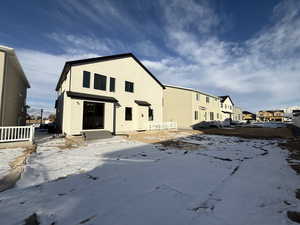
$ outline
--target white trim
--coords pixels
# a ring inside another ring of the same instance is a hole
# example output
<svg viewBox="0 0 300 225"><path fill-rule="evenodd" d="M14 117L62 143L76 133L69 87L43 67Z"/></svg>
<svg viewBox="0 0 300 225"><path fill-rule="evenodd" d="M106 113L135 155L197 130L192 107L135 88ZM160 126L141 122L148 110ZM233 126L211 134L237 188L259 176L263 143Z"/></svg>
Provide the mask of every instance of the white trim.
<svg viewBox="0 0 300 225"><path fill-rule="evenodd" d="M0 127L0 143L5 142L28 141L31 141L31 143L34 139L34 129L35 129L33 125L29 126L14 126Z"/></svg>

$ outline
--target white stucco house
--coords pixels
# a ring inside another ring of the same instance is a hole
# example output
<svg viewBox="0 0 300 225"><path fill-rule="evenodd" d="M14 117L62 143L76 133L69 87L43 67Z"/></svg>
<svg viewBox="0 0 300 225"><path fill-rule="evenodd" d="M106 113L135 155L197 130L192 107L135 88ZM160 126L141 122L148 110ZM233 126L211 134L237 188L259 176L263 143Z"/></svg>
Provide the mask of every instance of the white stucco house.
<svg viewBox="0 0 300 225"><path fill-rule="evenodd" d="M147 68L131 53L122 54L71 61L66 62L57 84L56 89L58 96L56 102L57 121L60 131L68 135L78 135L86 131L99 131L103 130L108 131L114 134L125 132L141 130L147 130L150 123L161 123L163 120L163 91L165 88Z"/></svg>

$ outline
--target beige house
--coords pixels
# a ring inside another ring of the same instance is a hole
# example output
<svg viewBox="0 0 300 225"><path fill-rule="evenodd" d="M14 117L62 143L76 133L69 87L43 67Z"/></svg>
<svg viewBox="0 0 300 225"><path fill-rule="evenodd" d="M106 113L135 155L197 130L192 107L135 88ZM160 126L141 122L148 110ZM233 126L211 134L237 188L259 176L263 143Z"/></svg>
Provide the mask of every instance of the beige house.
<svg viewBox="0 0 300 225"><path fill-rule="evenodd" d="M30 87L29 83L24 73L16 55L14 49L4 46L0 46L0 126L10 126L25 125L26 117L26 104L27 88L31 88Z"/></svg>
<svg viewBox="0 0 300 225"><path fill-rule="evenodd" d="M163 120L163 93L164 87L144 65L132 54L124 54L79 60L66 62L56 87L58 97L56 102L57 118L58 125L62 132L68 135L78 135L85 131L98 130L106 130L115 133L119 133L140 130L147 130L150 123L161 123Z"/></svg>
<svg viewBox="0 0 300 225"><path fill-rule="evenodd" d="M216 96L202 92L192 89L169 85L165 85L166 89L164 91L163 117L163 121L170 121L177 122L178 128L192 128L200 123L204 121L222 121L222 113L220 107L220 98Z"/></svg>
<svg viewBox="0 0 300 225"><path fill-rule="evenodd" d="M241 108L234 106L233 105L233 109L232 120L235 121L242 121L243 119L243 113Z"/></svg>

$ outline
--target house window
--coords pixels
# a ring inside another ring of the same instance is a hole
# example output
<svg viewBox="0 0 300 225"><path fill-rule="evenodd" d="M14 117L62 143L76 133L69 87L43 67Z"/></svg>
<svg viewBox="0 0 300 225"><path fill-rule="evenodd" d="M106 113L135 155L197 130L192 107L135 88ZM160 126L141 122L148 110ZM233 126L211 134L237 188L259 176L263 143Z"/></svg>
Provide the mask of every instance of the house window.
<svg viewBox="0 0 300 225"><path fill-rule="evenodd" d="M95 74L94 77L94 88L100 90L104 90L105 92L106 88L106 76L98 74Z"/></svg>
<svg viewBox="0 0 300 225"><path fill-rule="evenodd" d="M152 110L149 106L148 113L148 115L149 121L153 121L154 119L153 112L153 108Z"/></svg>
<svg viewBox="0 0 300 225"><path fill-rule="evenodd" d="M206 96L206 103L209 103L210 100L208 96Z"/></svg>
<svg viewBox="0 0 300 225"><path fill-rule="evenodd" d="M110 92L115 92L115 78L111 77L110 78Z"/></svg>
<svg viewBox="0 0 300 225"><path fill-rule="evenodd" d="M207 120L207 112L205 112L204 115L205 120Z"/></svg>
<svg viewBox="0 0 300 225"><path fill-rule="evenodd" d="M221 103L221 108L223 108L223 103Z"/></svg>
<svg viewBox="0 0 300 225"><path fill-rule="evenodd" d="M200 94L196 93L196 100L199 101L199 95Z"/></svg>
<svg viewBox="0 0 300 225"><path fill-rule="evenodd" d="M125 120L127 121L131 121L132 119L132 108L130 107L125 107Z"/></svg>
<svg viewBox="0 0 300 225"><path fill-rule="evenodd" d="M194 115L195 120L198 120L198 111L196 111L195 110Z"/></svg>
<svg viewBox="0 0 300 225"><path fill-rule="evenodd" d="M219 119L219 113L217 113L217 119Z"/></svg>
<svg viewBox="0 0 300 225"><path fill-rule="evenodd" d="M210 120L214 120L214 113L212 112L210 112Z"/></svg>
<svg viewBox="0 0 300 225"><path fill-rule="evenodd" d="M83 71L83 87L88 88L90 88L90 72L86 71Z"/></svg>
<svg viewBox="0 0 300 225"><path fill-rule="evenodd" d="M132 92L133 94L134 90L134 83L133 82L125 81L125 91L128 92Z"/></svg>

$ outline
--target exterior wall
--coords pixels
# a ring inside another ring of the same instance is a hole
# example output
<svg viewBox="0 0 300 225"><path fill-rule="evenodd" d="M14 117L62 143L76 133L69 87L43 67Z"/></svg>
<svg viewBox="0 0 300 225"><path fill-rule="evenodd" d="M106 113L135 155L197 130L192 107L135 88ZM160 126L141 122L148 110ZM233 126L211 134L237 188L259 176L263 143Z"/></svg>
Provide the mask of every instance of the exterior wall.
<svg viewBox="0 0 300 225"><path fill-rule="evenodd" d="M241 109L237 107L233 106L233 114L232 118L233 117L232 119L235 121L239 121L243 120L243 114Z"/></svg>
<svg viewBox="0 0 300 225"><path fill-rule="evenodd" d="M231 118L231 114L233 114L233 103L229 100L231 99L227 98L226 99L223 103L222 105L221 103L222 116L223 120Z"/></svg>
<svg viewBox="0 0 300 225"><path fill-rule="evenodd" d="M166 87L164 91L163 113L163 120L166 122L177 122L178 129L179 128L190 128L193 123L192 118L194 118L193 116L192 105L192 98L194 93L191 91L187 91L182 89Z"/></svg>
<svg viewBox="0 0 300 225"><path fill-rule="evenodd" d="M195 125L204 121L212 121L210 117L210 113L211 111L214 115L213 121L218 121L222 120L220 106L220 102L219 98L208 95L206 95L203 93L192 90L184 89L173 87L166 86L166 88L164 91L164 121L173 121L177 122L178 128L191 128ZM198 119L195 119L195 112L198 112ZM206 102L206 97L209 97L209 102Z"/></svg>
<svg viewBox="0 0 300 225"><path fill-rule="evenodd" d="M0 119L1 121L2 107L2 94L3 80L4 76L5 64L5 52L0 51ZM1 126L1 122L0 120L0 124Z"/></svg>
<svg viewBox="0 0 300 225"><path fill-rule="evenodd" d="M295 116L293 120L293 121L295 125L296 126L300 128L300 115L296 116Z"/></svg>
<svg viewBox="0 0 300 225"><path fill-rule="evenodd" d="M18 68L16 64L8 55L6 58L6 74L4 79L4 83L2 80L3 88L3 98L2 96L3 101L1 106L2 114L2 126L8 126L25 125L26 115L25 107L26 103L27 88L26 83L22 76L21 72Z"/></svg>
<svg viewBox="0 0 300 225"><path fill-rule="evenodd" d="M146 107L137 105L134 101L139 100L149 102L154 112L154 120L149 122L147 118L147 124L152 123L160 123L163 119L162 105L163 89L134 59L130 57L75 66L73 66L69 72L58 93L60 94L66 91L78 92L88 94L113 97L118 100L119 105L116 109L116 132L119 133L138 130L139 128L140 107ZM68 134L79 134L82 130L83 100L73 99L66 96L66 93L64 93L62 127L62 131ZM105 103L105 125L104 130L113 131L113 103ZM94 89L94 75L95 73L103 75L107 77L106 86L106 91ZM87 71L90 72L90 88L83 88L83 71ZM134 83L134 93L125 92L125 81L129 81ZM125 107L132 107L132 121L125 121ZM110 78L111 77L115 78L115 92L109 92ZM143 115L148 118L148 109L147 111L147 115Z"/></svg>

